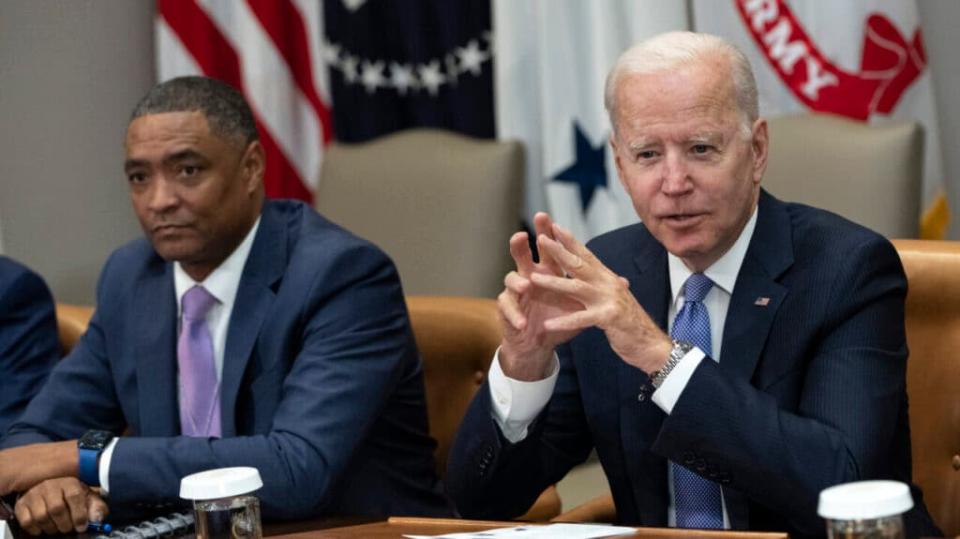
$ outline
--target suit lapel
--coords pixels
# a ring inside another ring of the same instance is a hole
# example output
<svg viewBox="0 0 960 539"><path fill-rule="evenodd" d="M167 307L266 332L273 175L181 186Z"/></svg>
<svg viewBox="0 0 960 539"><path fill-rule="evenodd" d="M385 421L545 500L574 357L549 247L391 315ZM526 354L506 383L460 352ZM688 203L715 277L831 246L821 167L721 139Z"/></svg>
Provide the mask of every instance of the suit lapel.
<svg viewBox="0 0 960 539"><path fill-rule="evenodd" d="M162 437L179 435L180 431L177 378L176 341L178 314L171 266L155 255L146 277L138 282L131 328L135 351L138 391L140 431L136 435Z"/></svg>
<svg viewBox="0 0 960 539"><path fill-rule="evenodd" d="M781 203L763 191L760 200L756 227L736 281L725 323L721 356L718 368L733 378L750 382L767 340L772 324L778 310L789 290L776 280L793 264L792 232L789 217ZM723 487L724 499L731 524L735 529L745 529L749 524L749 501L741 492Z"/></svg>
<svg viewBox="0 0 960 539"><path fill-rule="evenodd" d="M273 302L275 295L274 285L281 279L287 260L287 234L286 223L282 220L284 216L273 204L265 203L260 225L241 277L227 333L221 382L222 437L236 436L237 430L235 413L240 384L252 354L252 349L259 335L261 326Z"/></svg>
<svg viewBox="0 0 960 539"><path fill-rule="evenodd" d="M667 492L666 479L666 460L647 450L658 434L665 415L651 400L653 389L646 374L616 357L619 370L619 379L621 423L620 427L626 464L641 520L646 525L666 525ZM633 261L637 271L634 275L624 275L630 282L631 292L657 325L666 331L670 287L667 269L666 251L644 229L641 250Z"/></svg>
<svg viewBox="0 0 960 539"><path fill-rule="evenodd" d="M755 230L737 278L726 319L720 365L720 369L739 379L750 380L765 344L775 316L789 290L775 280L794 262L789 218L781 204L766 193L762 193Z"/></svg>

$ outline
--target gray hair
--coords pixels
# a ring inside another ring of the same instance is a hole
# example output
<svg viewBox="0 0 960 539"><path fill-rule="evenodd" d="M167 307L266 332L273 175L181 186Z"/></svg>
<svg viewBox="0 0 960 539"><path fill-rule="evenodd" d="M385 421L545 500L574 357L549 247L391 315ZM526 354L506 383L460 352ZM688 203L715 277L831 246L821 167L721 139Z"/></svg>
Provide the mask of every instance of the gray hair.
<svg viewBox="0 0 960 539"><path fill-rule="evenodd" d="M242 94L231 86L219 80L200 76L186 76L171 79L156 85L142 98L133 110L130 121L145 115L174 112L184 112L201 111L207 119L211 132L223 138L241 140L245 145L259 138L253 113Z"/></svg>
<svg viewBox="0 0 960 539"><path fill-rule="evenodd" d="M633 74L648 74L691 63L709 56L721 55L729 60L737 104L741 117L741 128L746 138L750 138L752 124L759 116L757 85L748 59L737 47L720 37L709 34L677 31L661 34L637 44L622 53L607 77L604 92L604 103L612 125L615 129L615 114L617 109L616 92L619 83L625 76Z"/></svg>

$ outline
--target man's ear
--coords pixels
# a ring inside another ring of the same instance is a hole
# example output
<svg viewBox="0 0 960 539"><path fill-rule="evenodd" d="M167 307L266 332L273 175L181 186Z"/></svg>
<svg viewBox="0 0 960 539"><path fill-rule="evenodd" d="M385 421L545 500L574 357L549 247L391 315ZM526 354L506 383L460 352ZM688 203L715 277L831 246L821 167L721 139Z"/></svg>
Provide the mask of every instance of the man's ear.
<svg viewBox="0 0 960 539"><path fill-rule="evenodd" d="M753 124L752 131L751 150L753 154L753 181L757 184L759 184L767 166L768 152L769 148L768 125L766 119L762 118L758 118Z"/></svg>
<svg viewBox="0 0 960 539"><path fill-rule="evenodd" d="M609 139L609 143L614 159L617 175L620 182L627 194L630 195L630 190L625 180L625 176L623 172L623 165L621 160L621 156L618 151L618 147L615 133L612 133Z"/></svg>
<svg viewBox="0 0 960 539"><path fill-rule="evenodd" d="M258 191L263 184L263 179L265 171L265 152L262 145L259 140L253 140L247 147L244 153L242 164L244 177L248 194L252 194Z"/></svg>

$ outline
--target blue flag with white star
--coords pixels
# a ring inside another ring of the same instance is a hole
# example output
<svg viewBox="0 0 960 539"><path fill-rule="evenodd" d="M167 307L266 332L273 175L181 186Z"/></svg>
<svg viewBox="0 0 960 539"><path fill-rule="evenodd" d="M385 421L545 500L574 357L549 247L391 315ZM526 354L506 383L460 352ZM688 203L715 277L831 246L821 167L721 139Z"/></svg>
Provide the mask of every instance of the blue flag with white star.
<svg viewBox="0 0 960 539"><path fill-rule="evenodd" d="M447 129L476 137L491 138L495 136L493 98L490 0L324 0L325 42L322 47L328 68L336 139L348 142L360 142L403 129L415 127L431 127Z"/></svg>

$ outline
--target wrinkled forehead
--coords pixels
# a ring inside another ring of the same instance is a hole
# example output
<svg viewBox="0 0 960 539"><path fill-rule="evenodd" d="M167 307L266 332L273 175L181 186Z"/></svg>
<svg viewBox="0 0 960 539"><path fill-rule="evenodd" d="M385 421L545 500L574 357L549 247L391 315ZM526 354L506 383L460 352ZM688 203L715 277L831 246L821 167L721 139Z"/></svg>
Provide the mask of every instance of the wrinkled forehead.
<svg viewBox="0 0 960 539"><path fill-rule="evenodd" d="M674 139L682 141L718 142L729 139L731 133L739 129L740 116L736 101L724 88L710 85L686 74L666 73L661 77L654 75L632 75L624 80L618 89L620 104L613 119L615 132L618 137L627 137L631 145L644 143L639 139Z"/></svg>

